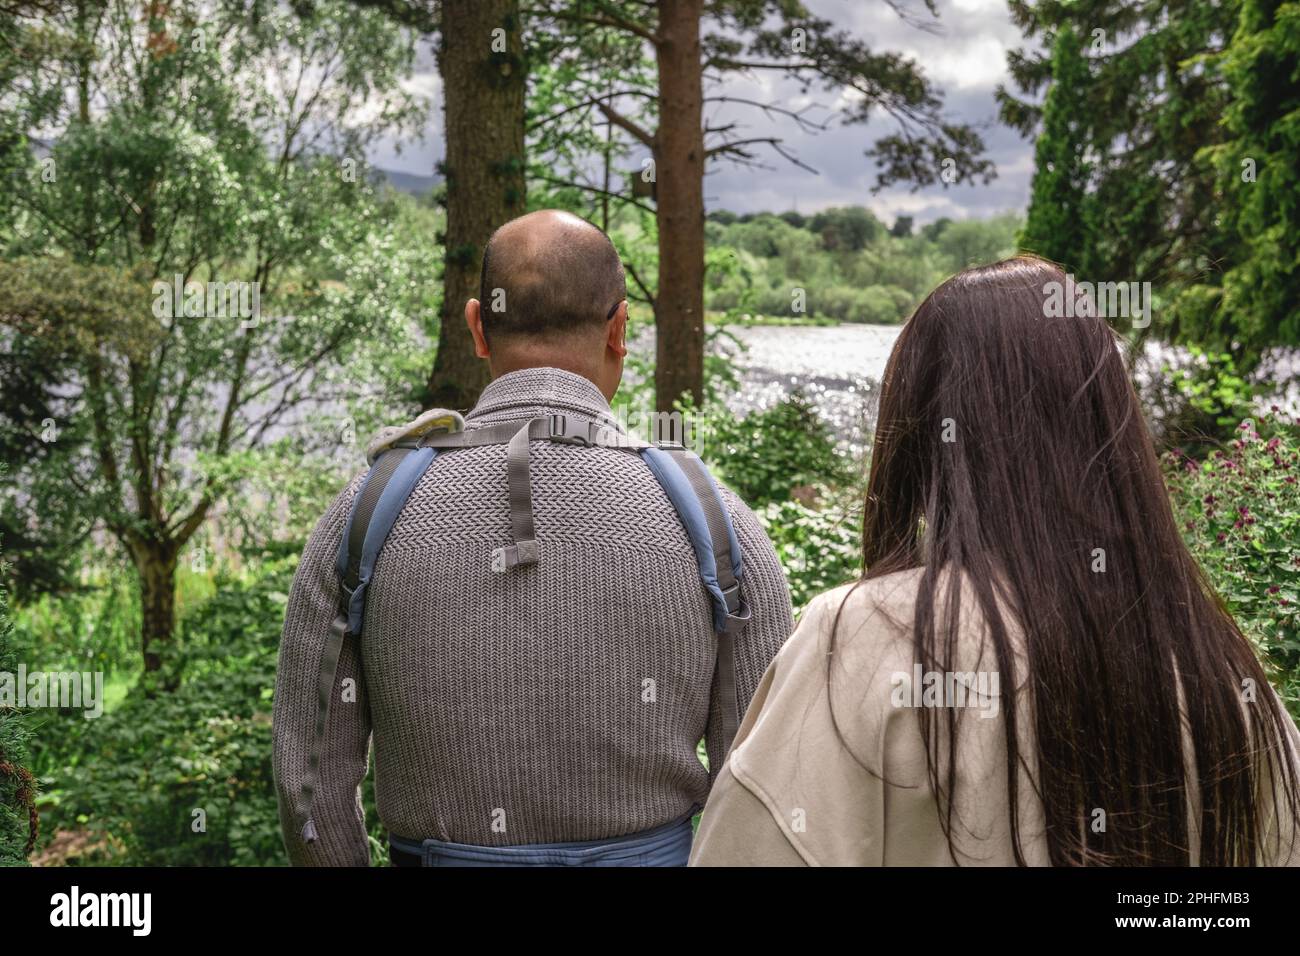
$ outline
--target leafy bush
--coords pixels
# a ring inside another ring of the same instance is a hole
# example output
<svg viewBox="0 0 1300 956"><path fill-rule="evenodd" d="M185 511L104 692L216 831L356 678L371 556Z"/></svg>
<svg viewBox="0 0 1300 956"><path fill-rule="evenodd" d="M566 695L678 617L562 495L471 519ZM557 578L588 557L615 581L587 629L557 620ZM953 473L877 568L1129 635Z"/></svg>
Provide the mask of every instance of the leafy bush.
<svg viewBox="0 0 1300 956"><path fill-rule="evenodd" d="M36 821L33 810L35 790L31 774L26 768L28 732L23 715L13 709L0 704L0 866L20 865L26 860L36 836ZM11 642L12 628L4 592L0 589L0 672L16 673L17 661Z"/></svg>
<svg viewBox="0 0 1300 956"><path fill-rule="evenodd" d="M1237 439L1202 462L1176 451L1167 456L1169 486L1176 515L1188 544L1243 630L1259 650L1292 713L1300 717L1300 533L1300 431L1273 414L1240 423Z"/></svg>
<svg viewBox="0 0 1300 956"><path fill-rule="evenodd" d="M794 608L798 611L817 595L856 578L862 570L861 504L837 503L821 508L813 508L793 499L769 504L757 512L775 548L787 578Z"/></svg>
<svg viewBox="0 0 1300 956"><path fill-rule="evenodd" d="M1179 447L1193 457L1200 458L1234 437L1237 425L1252 414L1256 396L1264 391L1263 384L1240 372L1236 361L1227 353L1210 352L1190 346L1186 351L1168 350L1161 358L1159 366L1145 356L1140 360L1148 367L1148 374L1138 376L1144 408L1159 442L1164 449Z"/></svg>
<svg viewBox="0 0 1300 956"><path fill-rule="evenodd" d="M861 566L861 509L858 497L862 472L854 461L837 449L828 427L807 397L797 392L784 401L740 419L725 411L711 416L707 422L708 438L703 452L715 474L754 508L774 546L786 574L795 608L800 609L816 594L855 578Z"/></svg>
<svg viewBox="0 0 1300 956"><path fill-rule="evenodd" d="M141 682L128 692L121 704L92 721L78 713L53 715L43 730L39 767L49 781L47 814L53 829L86 832L89 849L79 862L138 865L247 865L282 860L271 771L271 703L279 633L293 565L281 561L250 581L218 580L216 593L181 624L174 666L179 676L175 691L150 694Z"/></svg>
<svg viewBox="0 0 1300 956"><path fill-rule="evenodd" d="M757 508L772 502L787 501L799 493L807 497L815 485L844 485L854 479L851 464L836 448L829 428L806 395L797 392L788 399L740 418L725 410L711 416L706 423L707 437L704 454L719 477L751 506Z"/></svg>

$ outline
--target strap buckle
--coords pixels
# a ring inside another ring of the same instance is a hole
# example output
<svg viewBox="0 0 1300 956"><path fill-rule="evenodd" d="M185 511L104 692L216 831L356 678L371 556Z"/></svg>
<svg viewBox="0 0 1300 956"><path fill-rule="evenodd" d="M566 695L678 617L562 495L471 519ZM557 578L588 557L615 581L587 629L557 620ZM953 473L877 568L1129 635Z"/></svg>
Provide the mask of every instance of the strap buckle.
<svg viewBox="0 0 1300 956"><path fill-rule="evenodd" d="M569 433L567 416L562 414L553 414L548 417L548 432L547 437L551 442L589 447L593 444L590 435L590 429L586 429L586 434Z"/></svg>
<svg viewBox="0 0 1300 956"><path fill-rule="evenodd" d="M740 593L740 583L736 582L729 588L722 590L726 611L726 625L725 630L729 633L734 633L744 627L750 620L752 616L750 608L743 602Z"/></svg>
<svg viewBox="0 0 1300 956"><path fill-rule="evenodd" d="M350 612L353 595L355 594L356 588L349 587L345 580L340 580L339 584L340 588L338 614L346 619Z"/></svg>
<svg viewBox="0 0 1300 956"><path fill-rule="evenodd" d="M493 549L490 556L490 568L495 573L504 573L518 566L538 563L538 546L536 540L525 540L514 544Z"/></svg>

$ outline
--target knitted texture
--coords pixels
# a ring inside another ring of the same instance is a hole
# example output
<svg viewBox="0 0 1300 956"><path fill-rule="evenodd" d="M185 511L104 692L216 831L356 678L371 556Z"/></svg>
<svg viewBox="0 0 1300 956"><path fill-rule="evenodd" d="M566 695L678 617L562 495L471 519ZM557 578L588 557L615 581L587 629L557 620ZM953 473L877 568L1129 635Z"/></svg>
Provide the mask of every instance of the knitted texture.
<svg viewBox="0 0 1300 956"><path fill-rule="evenodd" d="M282 637L274 710L274 764L282 827L290 860L297 865L366 865L370 858L359 793L373 739L377 809L384 827L396 835L482 845L507 845L594 840L632 833L673 822L705 803L712 778L696 756L697 741L707 736L711 767L720 767L720 711L713 685L716 638L690 540L665 493L639 456L625 451L533 442L530 449L539 563L493 574L491 549L511 543L504 445L441 452L414 489L375 564L360 643L349 637L340 658L312 817L320 838L305 844L299 794L313 738L317 682L327 634L339 600L334 561L360 475L337 497L311 536L296 574ZM792 628L790 597L776 554L752 511L723 488L744 557L742 593L754 616L737 641L737 687L742 709ZM541 368L508 373L487 386L466 427L565 412L613 420L609 406L592 382L564 370Z"/></svg>

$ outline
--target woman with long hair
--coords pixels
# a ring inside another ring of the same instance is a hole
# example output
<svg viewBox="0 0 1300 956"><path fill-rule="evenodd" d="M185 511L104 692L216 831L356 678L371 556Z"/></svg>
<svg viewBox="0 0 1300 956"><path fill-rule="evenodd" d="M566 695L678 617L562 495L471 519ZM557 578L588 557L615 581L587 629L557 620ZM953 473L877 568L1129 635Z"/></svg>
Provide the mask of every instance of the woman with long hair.
<svg viewBox="0 0 1300 956"><path fill-rule="evenodd" d="M1300 735L1266 678L1254 651L1194 561L1178 532L1153 446L1115 334L1102 318L1056 307L1070 288L1061 269L1036 257L1021 256L957 274L932 292L903 328L885 371L865 506L863 577L815 599L761 682L703 815L692 864L827 865L1300 865L1297 788Z"/></svg>

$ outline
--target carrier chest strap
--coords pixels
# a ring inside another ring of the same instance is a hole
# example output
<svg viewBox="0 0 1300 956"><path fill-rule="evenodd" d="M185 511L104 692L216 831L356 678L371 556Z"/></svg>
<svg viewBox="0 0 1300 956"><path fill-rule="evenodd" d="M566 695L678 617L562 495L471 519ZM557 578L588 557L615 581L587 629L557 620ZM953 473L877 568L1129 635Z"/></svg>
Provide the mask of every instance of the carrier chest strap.
<svg viewBox="0 0 1300 956"><path fill-rule="evenodd" d="M509 514L514 544L493 551L493 570L503 571L521 564L536 563L538 553L533 516L529 446L531 427L530 423L519 428L510 440L507 449L507 471Z"/></svg>
<svg viewBox="0 0 1300 956"><path fill-rule="evenodd" d="M604 447L633 451L647 447L647 443L623 434L613 426L599 420L561 414L555 414L525 421L503 422L457 433L433 435L412 443L412 447L428 447L444 450L507 444L506 459L509 513L513 543L493 550L491 556L491 567L494 572L505 572L519 566L533 564L539 559L533 514L529 442L534 440L594 447Z"/></svg>

